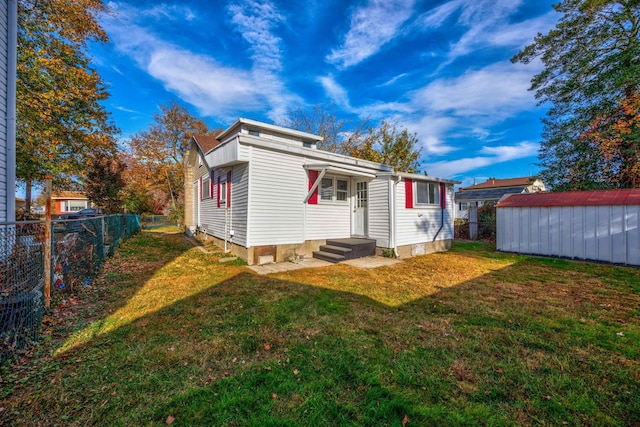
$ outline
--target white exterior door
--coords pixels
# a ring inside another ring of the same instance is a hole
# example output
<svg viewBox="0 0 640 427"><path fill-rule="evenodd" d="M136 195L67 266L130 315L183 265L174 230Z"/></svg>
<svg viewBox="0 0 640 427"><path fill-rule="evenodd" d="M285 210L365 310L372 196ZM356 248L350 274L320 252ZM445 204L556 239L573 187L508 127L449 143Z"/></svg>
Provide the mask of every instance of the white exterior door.
<svg viewBox="0 0 640 427"><path fill-rule="evenodd" d="M353 184L354 192L352 215L352 235L355 236L364 237L368 236L368 181L364 180L354 180Z"/></svg>

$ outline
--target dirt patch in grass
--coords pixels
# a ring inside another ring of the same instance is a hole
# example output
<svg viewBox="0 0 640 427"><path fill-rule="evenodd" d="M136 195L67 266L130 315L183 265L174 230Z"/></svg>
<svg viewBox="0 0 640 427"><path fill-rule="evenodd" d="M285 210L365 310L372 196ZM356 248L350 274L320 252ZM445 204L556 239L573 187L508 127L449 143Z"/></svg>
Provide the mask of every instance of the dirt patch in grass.
<svg viewBox="0 0 640 427"><path fill-rule="evenodd" d="M632 425L640 423L639 374L640 370L639 269L499 254L484 245L456 244L451 252L417 257L394 266L365 271L342 265L283 273L276 276L256 276L240 265L219 264L216 253L202 253L178 235L145 232L124 244L104 268L102 276L71 303L58 306L44 331L45 339L34 353L1 368L2 423L30 425L83 425L87 424L162 425L170 415L177 425L405 425Z"/></svg>

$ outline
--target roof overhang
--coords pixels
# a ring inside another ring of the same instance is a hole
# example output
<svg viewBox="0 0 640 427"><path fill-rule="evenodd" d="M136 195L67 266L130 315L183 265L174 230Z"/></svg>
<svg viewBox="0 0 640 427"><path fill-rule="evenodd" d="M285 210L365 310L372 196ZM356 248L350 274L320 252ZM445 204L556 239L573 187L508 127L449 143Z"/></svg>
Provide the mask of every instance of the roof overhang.
<svg viewBox="0 0 640 427"><path fill-rule="evenodd" d="M434 177L432 176L417 174L402 172L384 172L376 174L379 176L397 176L397 177L419 181L439 182L452 185L461 184L461 181L452 180Z"/></svg>
<svg viewBox="0 0 640 427"><path fill-rule="evenodd" d="M340 165L328 163L322 164L308 164L303 166L307 170L315 170L328 172L342 175L353 176L357 176L371 178L375 178L376 174L363 168L352 167L350 166Z"/></svg>

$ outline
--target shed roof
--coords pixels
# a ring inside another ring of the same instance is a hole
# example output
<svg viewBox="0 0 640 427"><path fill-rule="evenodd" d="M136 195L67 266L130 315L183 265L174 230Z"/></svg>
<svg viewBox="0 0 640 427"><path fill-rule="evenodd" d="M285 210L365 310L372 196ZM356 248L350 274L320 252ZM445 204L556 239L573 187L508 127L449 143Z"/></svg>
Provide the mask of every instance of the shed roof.
<svg viewBox="0 0 640 427"><path fill-rule="evenodd" d="M517 186L519 187L499 188L492 188L472 190L467 190L455 193L455 202L480 201L484 201L499 200L506 195L522 193L527 188L524 186Z"/></svg>
<svg viewBox="0 0 640 427"><path fill-rule="evenodd" d="M203 153L203 155L207 153L217 146L222 143L215 137L202 134L194 134L193 137Z"/></svg>
<svg viewBox="0 0 640 427"><path fill-rule="evenodd" d="M640 189L625 189L621 190L601 190L573 192L539 193L511 195L498 203L497 207L550 207L573 206L623 205L640 205Z"/></svg>

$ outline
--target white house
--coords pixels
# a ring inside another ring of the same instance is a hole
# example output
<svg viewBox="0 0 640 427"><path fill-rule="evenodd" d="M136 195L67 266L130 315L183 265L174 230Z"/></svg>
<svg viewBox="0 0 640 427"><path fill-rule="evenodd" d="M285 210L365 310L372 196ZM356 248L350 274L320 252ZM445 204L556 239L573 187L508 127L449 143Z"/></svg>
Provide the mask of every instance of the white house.
<svg viewBox="0 0 640 427"><path fill-rule="evenodd" d="M16 97L15 93L16 81L17 0L8 0L0 10L0 118L0 166L0 222L15 220L15 111Z"/></svg>
<svg viewBox="0 0 640 427"><path fill-rule="evenodd" d="M240 119L216 138L199 135L193 137L186 168L185 220L188 232L202 232L228 251L253 264L272 260L281 261L314 256L334 261L388 250L405 257L448 249L453 238L454 194L454 181L420 175L395 172L391 166L319 150L317 144L322 138L311 134L246 119Z"/></svg>
<svg viewBox="0 0 640 427"><path fill-rule="evenodd" d="M542 180L536 177L521 177L515 178L499 179L491 178L484 182L467 187L461 188L455 194L456 209L455 214L455 218L468 218L469 208L474 206L479 207L488 202L492 202L496 203L505 196L512 194L522 194L544 192L546 188Z"/></svg>

